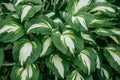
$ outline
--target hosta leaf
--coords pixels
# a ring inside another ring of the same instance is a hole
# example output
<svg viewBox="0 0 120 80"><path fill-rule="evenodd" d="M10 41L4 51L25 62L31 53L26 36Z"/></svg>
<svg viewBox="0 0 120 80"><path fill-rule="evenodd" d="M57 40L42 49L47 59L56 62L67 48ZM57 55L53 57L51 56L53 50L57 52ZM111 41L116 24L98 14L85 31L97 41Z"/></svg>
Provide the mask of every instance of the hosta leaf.
<svg viewBox="0 0 120 80"><path fill-rule="evenodd" d="M51 34L52 32L53 27L54 29L54 23L50 20L52 19L50 19L45 16L37 16L37 17L27 22L26 22L25 26L26 28L26 32L29 33L36 33L47 34Z"/></svg>
<svg viewBox="0 0 120 80"><path fill-rule="evenodd" d="M85 73L89 75L90 75L90 73L94 71L96 67L96 57L97 59L96 54L92 49L84 49L86 50L82 50L78 56L73 59L74 64L79 67L79 69L83 71Z"/></svg>
<svg viewBox="0 0 120 80"><path fill-rule="evenodd" d="M95 44L97 43L95 41L92 37L92 36L83 32L81 32L81 36L84 37L82 38Z"/></svg>
<svg viewBox="0 0 120 80"><path fill-rule="evenodd" d="M90 14L85 12L80 12L75 15L72 15L68 13L64 12L62 13L61 14L65 20L67 24L68 23L71 27L71 28L77 30L75 31L79 31L83 30L81 31L85 30L83 31L88 30L89 22L90 24L93 19L94 19L93 15Z"/></svg>
<svg viewBox="0 0 120 80"><path fill-rule="evenodd" d="M25 34L24 33L22 26L18 23L16 22L17 21L17 20L16 19L10 18L12 19L10 19L6 20L8 19L5 20L0 28L0 39L1 37L0 41L3 42L12 42L16 40ZM11 21L8 22L8 20L13 20L14 21ZM14 20L15 20L16 20L16 21L15 21Z"/></svg>
<svg viewBox="0 0 120 80"><path fill-rule="evenodd" d="M11 3L3 3L7 9L11 11L15 11L14 5Z"/></svg>
<svg viewBox="0 0 120 80"><path fill-rule="evenodd" d="M36 60L39 56L41 51L41 46L40 42L36 39L34 41L30 41L27 39L22 39L14 43L13 52L13 56L14 60L18 63L19 62L22 67L24 64L30 64Z"/></svg>
<svg viewBox="0 0 120 80"><path fill-rule="evenodd" d="M105 50L104 55L109 63L116 71L120 73L120 67L119 69L120 65L120 50L119 49L120 47L119 47L115 45L112 45L105 48Z"/></svg>
<svg viewBox="0 0 120 80"><path fill-rule="evenodd" d="M52 45L52 41L51 37L47 36L46 35L43 39L42 46L42 50L40 54L40 57L42 57L46 55L47 55L53 51L52 48L53 50Z"/></svg>
<svg viewBox="0 0 120 80"><path fill-rule="evenodd" d="M25 21L26 20L27 20L32 17L38 12L41 10L41 5L33 5L35 6L29 5L20 5L16 7L16 11L20 18L21 18L21 22Z"/></svg>
<svg viewBox="0 0 120 80"><path fill-rule="evenodd" d="M110 67L106 65L101 64L103 65L101 66L100 70L97 71L97 76L98 74L99 79L104 80L108 80L112 78L112 73L113 73Z"/></svg>
<svg viewBox="0 0 120 80"><path fill-rule="evenodd" d="M67 78L67 80L85 80L85 79L77 70L73 70L69 75Z"/></svg>
<svg viewBox="0 0 120 80"><path fill-rule="evenodd" d="M52 35L53 42L57 49L58 49L63 53L68 56L75 56L75 53L81 50L81 48L82 50L84 46L83 42L84 44L82 37L80 36L76 36L74 31L70 30L66 30L62 32L62 34L58 31L57 31L54 33Z"/></svg>
<svg viewBox="0 0 120 80"><path fill-rule="evenodd" d="M67 8L68 12L72 12L70 13L75 14L78 12L79 12L80 9L90 4L92 0L75 0L73 1L69 1L68 4Z"/></svg>
<svg viewBox="0 0 120 80"><path fill-rule="evenodd" d="M108 3L101 3L99 2L91 5L91 9L90 12L99 12L97 11L103 12L107 14L108 14L112 15L110 16L115 15L116 11L115 12L114 6Z"/></svg>
<svg viewBox="0 0 120 80"><path fill-rule="evenodd" d="M109 36L116 44L120 44L120 36L114 35L113 36Z"/></svg>
<svg viewBox="0 0 120 80"><path fill-rule="evenodd" d="M64 78L67 71L68 71L69 67L69 63L64 59L59 56L59 55L56 54L52 55L54 54L50 55L49 57L46 57L46 64L49 69L53 72L53 74L59 77Z"/></svg>
<svg viewBox="0 0 120 80"><path fill-rule="evenodd" d="M112 21L114 20L112 19L105 18L101 19L97 18L99 19L93 19L90 24L92 28L93 27L108 27L116 25L116 23Z"/></svg>
<svg viewBox="0 0 120 80"><path fill-rule="evenodd" d="M4 53L2 49L0 47L0 68L2 64L4 59Z"/></svg>
<svg viewBox="0 0 120 80"><path fill-rule="evenodd" d="M39 74L39 69L37 65L33 64L29 65L25 66L27 67L21 67L15 66L12 68L11 77L10 75L11 79L12 80L38 80Z"/></svg>
<svg viewBox="0 0 120 80"><path fill-rule="evenodd" d="M110 36L114 34L109 30L111 29L101 28L97 28L95 32L96 32L96 34L103 36Z"/></svg>

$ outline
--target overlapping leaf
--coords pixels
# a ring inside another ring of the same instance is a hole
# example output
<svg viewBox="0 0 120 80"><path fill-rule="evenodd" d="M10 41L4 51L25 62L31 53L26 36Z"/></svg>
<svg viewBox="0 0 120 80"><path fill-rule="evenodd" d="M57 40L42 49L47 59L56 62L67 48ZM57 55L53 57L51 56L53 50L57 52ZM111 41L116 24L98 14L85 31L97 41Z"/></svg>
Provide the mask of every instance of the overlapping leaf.
<svg viewBox="0 0 120 80"><path fill-rule="evenodd" d="M95 70L96 66L96 57L97 59L96 54L92 49L84 49L86 50L82 50L78 56L73 59L74 64L79 67L79 69L83 71L85 73L89 75L91 74L89 73L91 73Z"/></svg>
<svg viewBox="0 0 120 80"><path fill-rule="evenodd" d="M83 31L88 30L89 25L94 18L93 15L90 14L86 12L80 12L75 15L71 15L70 13L64 12L63 11L62 15L66 22L67 23L72 27L70 28L77 30L75 31L79 31L83 30L81 31L85 30Z"/></svg>
<svg viewBox="0 0 120 80"><path fill-rule="evenodd" d="M30 64L36 60L39 56L41 51L41 46L40 42L36 39L34 41L30 41L27 39L22 39L14 43L13 52L13 57L17 64L19 62L20 65L23 66L26 64Z"/></svg>
<svg viewBox="0 0 120 80"><path fill-rule="evenodd" d="M28 65L25 67L14 66L12 70L11 74L10 78L11 76L11 80L38 80L39 74L39 69L37 65L33 64L29 65Z"/></svg>
<svg viewBox="0 0 120 80"><path fill-rule="evenodd" d="M66 74L69 69L69 65L68 61L67 61L59 56L60 55L54 54L51 55L47 57L46 58L46 64L49 69L53 72L53 74L59 77L64 78Z"/></svg>
<svg viewBox="0 0 120 80"><path fill-rule="evenodd" d="M29 33L35 33L48 34L50 35L52 33L52 29L55 27L53 22L50 20L52 19L50 19L45 16L38 16L33 19L27 22L26 22L25 26L26 28L26 32Z"/></svg>
<svg viewBox="0 0 120 80"><path fill-rule="evenodd" d="M24 21L27 20L32 17L38 12L41 10L41 5L33 5L35 6L28 4L20 4L22 5L18 5L16 8L16 11L19 16L21 20L22 23Z"/></svg>
<svg viewBox="0 0 120 80"><path fill-rule="evenodd" d="M3 42L11 42L15 41L20 38L20 37L24 35L24 31L23 30L22 25L21 25L17 22L18 20L14 18L9 18L7 19L1 23L0 28L0 39L1 37L0 41Z"/></svg>
<svg viewBox="0 0 120 80"><path fill-rule="evenodd" d="M85 80L85 79L77 70L73 70L69 75L67 78L67 80Z"/></svg>
<svg viewBox="0 0 120 80"><path fill-rule="evenodd" d="M117 45L112 45L105 48L105 50L104 55L109 63L116 71L120 73L120 67L119 69L120 65L120 49L119 51L120 46L119 48Z"/></svg>
<svg viewBox="0 0 120 80"><path fill-rule="evenodd" d="M82 38L79 34L77 37L77 34L72 30L66 30L61 33L58 31L57 31L54 33L52 35L53 42L57 49L61 51L63 53L68 56L75 56L75 53L80 52L78 51L82 51L80 50L84 48L84 43Z"/></svg>

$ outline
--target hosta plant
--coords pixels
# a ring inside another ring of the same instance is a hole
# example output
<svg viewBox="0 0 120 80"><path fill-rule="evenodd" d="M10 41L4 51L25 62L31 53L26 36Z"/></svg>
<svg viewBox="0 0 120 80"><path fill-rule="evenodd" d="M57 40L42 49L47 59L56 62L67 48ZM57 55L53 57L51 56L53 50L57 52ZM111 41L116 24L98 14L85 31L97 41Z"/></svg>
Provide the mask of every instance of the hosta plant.
<svg viewBox="0 0 120 80"><path fill-rule="evenodd" d="M120 80L120 25L120 1L118 0L0 0L0 80Z"/></svg>

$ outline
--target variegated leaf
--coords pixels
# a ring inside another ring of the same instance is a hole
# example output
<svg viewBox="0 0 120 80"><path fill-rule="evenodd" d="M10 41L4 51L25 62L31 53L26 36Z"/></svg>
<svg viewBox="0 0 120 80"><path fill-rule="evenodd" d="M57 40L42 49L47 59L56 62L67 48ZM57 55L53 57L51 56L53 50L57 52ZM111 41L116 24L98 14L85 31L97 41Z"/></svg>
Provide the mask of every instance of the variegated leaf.
<svg viewBox="0 0 120 80"><path fill-rule="evenodd" d="M92 0L75 0L73 1L68 1L67 9L68 11L69 12L73 14L75 14L79 12L79 10L80 10L84 7L90 4Z"/></svg>
<svg viewBox="0 0 120 80"><path fill-rule="evenodd" d="M66 73L69 69L69 64L66 60L62 58L58 55L57 54L53 54L48 57L46 57L46 64L49 69L52 70L53 74L57 76L62 78L63 80L64 78Z"/></svg>
<svg viewBox="0 0 120 80"><path fill-rule="evenodd" d="M108 80L112 78L111 75L112 77L113 73L110 67L106 65L104 65L102 64L100 69L97 71L98 75L98 76L101 80L105 79L103 80Z"/></svg>
<svg viewBox="0 0 120 80"><path fill-rule="evenodd" d="M51 47L52 45L52 41L51 37L47 36L43 37L46 39L42 42L42 50L40 54L40 57L42 57L48 54L52 51Z"/></svg>
<svg viewBox="0 0 120 80"><path fill-rule="evenodd" d="M33 64L29 65L25 66L27 67L22 67L14 66L12 70L11 76L11 80L38 80L39 75L39 71L38 66L34 65L36 64Z"/></svg>
<svg viewBox="0 0 120 80"><path fill-rule="evenodd" d="M16 11L20 18L21 18L21 22L22 22L29 19L30 18L34 16L37 12L41 10L41 5L34 5L36 6L30 5L26 5L28 4L24 5L21 4L16 7Z"/></svg>
<svg viewBox="0 0 120 80"><path fill-rule="evenodd" d="M104 54L109 63L116 71L120 73L120 68L117 67L120 67L120 52L119 47L115 45L112 45L105 48L105 53Z"/></svg>
<svg viewBox="0 0 120 80"><path fill-rule="evenodd" d="M45 16L37 16L37 17L27 22L26 23L25 25L27 34L30 33L36 33L47 34L51 34L52 32L52 30L54 27L52 20L48 18Z"/></svg>
<svg viewBox="0 0 120 80"><path fill-rule="evenodd" d="M74 56L76 52L76 51L80 51L84 46L83 44L83 40L80 35L79 37L75 35L74 31L70 30L66 30L62 32L62 33L61 35L59 31L56 31L52 36L54 45L63 53L69 56Z"/></svg>
<svg viewBox="0 0 120 80"><path fill-rule="evenodd" d="M85 80L85 78L76 70L75 70L71 72L67 78L67 80Z"/></svg>
<svg viewBox="0 0 120 80"><path fill-rule="evenodd" d="M79 24L80 23L82 27L86 30L88 30L86 22L84 18L77 16L72 16L72 22L75 24Z"/></svg>
<svg viewBox="0 0 120 80"><path fill-rule="evenodd" d="M25 64L29 64L33 62L39 57L41 50L41 45L39 41L38 40L32 41L30 41L26 39L23 39L18 42L15 42L13 49L14 49L13 52L13 57L15 61L20 63L21 67L22 66Z"/></svg>
<svg viewBox="0 0 120 80"><path fill-rule="evenodd" d="M112 13L115 13L116 12L114 8L112 7L114 6L106 3L95 3L97 4L93 4L92 7L91 11L90 12L100 11L103 12L110 13L108 12Z"/></svg>
<svg viewBox="0 0 120 80"><path fill-rule="evenodd" d="M89 49L89 48L85 50L82 50L78 56L74 58L76 59L73 59L73 63L74 62L76 66L78 66L80 70L81 70L88 75L90 75L90 73L94 71L96 67L96 57L97 59L96 53L92 50L94 49Z"/></svg>
<svg viewBox="0 0 120 80"><path fill-rule="evenodd" d="M3 25L0 27L0 37L1 37L0 41L3 42L12 42L16 40L25 34L24 33L24 32L21 25L20 24L13 21L8 21L10 22L7 22ZM12 20L12 19L11 18L11 20Z"/></svg>

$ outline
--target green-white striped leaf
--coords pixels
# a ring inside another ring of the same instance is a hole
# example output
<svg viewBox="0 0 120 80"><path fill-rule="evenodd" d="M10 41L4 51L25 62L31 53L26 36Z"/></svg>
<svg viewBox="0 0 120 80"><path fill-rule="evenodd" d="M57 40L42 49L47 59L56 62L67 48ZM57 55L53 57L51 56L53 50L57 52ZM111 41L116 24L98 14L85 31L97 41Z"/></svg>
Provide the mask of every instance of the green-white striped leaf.
<svg viewBox="0 0 120 80"><path fill-rule="evenodd" d="M11 3L3 3L7 9L11 11L15 11L14 5Z"/></svg>
<svg viewBox="0 0 120 80"><path fill-rule="evenodd" d="M74 1L69 1L68 4L67 8L68 12L72 12L70 13L75 14L79 12L79 10L86 6L90 4L92 0L72 0Z"/></svg>
<svg viewBox="0 0 120 80"><path fill-rule="evenodd" d="M11 76L11 80L38 80L39 74L39 70L38 66L34 65L36 64L33 64L29 65L25 66L27 67L22 67L14 66L12 70L11 74L10 78Z"/></svg>
<svg viewBox="0 0 120 80"><path fill-rule="evenodd" d="M84 19L84 18L76 16L72 16L72 22L76 24L80 23L82 27L86 30L88 30L86 22Z"/></svg>
<svg viewBox="0 0 120 80"><path fill-rule="evenodd" d="M73 59L74 64L79 67L79 69L83 71L85 73L89 75L90 75L90 73L94 71L96 67L96 61L97 57L95 51L94 53L93 49L88 49L90 48L83 50L82 50L78 56Z"/></svg>
<svg viewBox="0 0 120 80"><path fill-rule="evenodd" d="M93 19L94 19L93 15L90 14L85 12L80 12L75 15L71 15L70 13L64 12L62 13L61 14L64 19L65 19L66 23L68 23L71 27L71 28L76 30L77 31L82 31L85 30L83 31L88 30L88 27Z"/></svg>
<svg viewBox="0 0 120 80"><path fill-rule="evenodd" d="M112 19L110 18L105 18L101 19L97 18L99 19L93 19L90 24L92 28L93 27L106 27L110 26L108 27L116 25L115 21L114 23L113 21L113 17Z"/></svg>
<svg viewBox="0 0 120 80"><path fill-rule="evenodd" d="M51 37L47 36L46 35L43 39L42 44L42 50L40 54L40 57L42 57L51 53L51 51L53 51L52 45L52 41Z"/></svg>
<svg viewBox="0 0 120 80"><path fill-rule="evenodd" d="M67 80L85 80L85 79L77 70L73 70L69 75L67 78Z"/></svg>
<svg viewBox="0 0 120 80"><path fill-rule="evenodd" d="M98 3L100 2L94 4L90 7L92 8L90 12L94 12L99 11L107 13L116 13L115 9L114 9L113 5L112 5L108 3Z"/></svg>
<svg viewBox="0 0 120 80"><path fill-rule="evenodd" d="M111 29L102 28L98 28L95 30L96 34L103 36L110 36L114 34L109 30Z"/></svg>
<svg viewBox="0 0 120 80"><path fill-rule="evenodd" d="M45 16L38 16L33 19L27 22L26 22L25 26L26 28L26 32L29 33L36 33L47 34L51 34L52 32L52 28L54 28L54 25L51 19L50 19Z"/></svg>
<svg viewBox="0 0 120 80"><path fill-rule="evenodd" d="M52 55L54 54L50 55L49 57L46 57L46 64L49 69L53 72L53 74L64 79L66 73L69 69L69 63L64 59L59 56L59 55L56 54Z"/></svg>
<svg viewBox="0 0 120 80"><path fill-rule="evenodd" d="M106 2L106 0L96 0L96 2Z"/></svg>
<svg viewBox="0 0 120 80"><path fill-rule="evenodd" d="M102 64L101 68L98 70L97 69L97 74L99 78L99 79L104 80L111 80L113 74L112 70L109 66Z"/></svg>
<svg viewBox="0 0 120 80"><path fill-rule="evenodd" d="M33 5L35 6L29 5L20 5L16 7L16 11L20 18L21 18L21 22L25 21L26 20L27 20L32 17L38 12L41 10L41 5Z"/></svg>
<svg viewBox="0 0 120 80"><path fill-rule="evenodd" d="M81 35L83 38L84 39L93 43L96 44L96 43L92 37L92 36L86 33L82 32L81 31Z"/></svg>
<svg viewBox="0 0 120 80"><path fill-rule="evenodd" d="M119 69L120 65L120 49L119 51L120 46L119 48L117 45L112 45L107 47L106 46L104 54L109 63L116 71L120 73L120 67Z"/></svg>
<svg viewBox="0 0 120 80"><path fill-rule="evenodd" d="M62 34L58 31L57 31L54 33L52 35L53 42L57 49L58 49L63 53L68 56L75 56L75 53L81 50L81 48L82 50L84 46L83 42L84 43L82 38L79 34L78 37L76 33L75 35L75 32L71 30L66 30L62 32Z"/></svg>
<svg viewBox="0 0 120 80"><path fill-rule="evenodd" d="M0 68L2 64L4 59L4 53L2 49L0 47Z"/></svg>
<svg viewBox="0 0 120 80"><path fill-rule="evenodd" d="M13 56L14 60L18 63L19 62L22 67L24 64L30 64L36 60L39 56L41 51L41 46L40 42L36 39L34 41L30 41L27 39L22 39L14 43L13 52Z"/></svg>
<svg viewBox="0 0 120 80"><path fill-rule="evenodd" d="M24 33L22 26L18 23L13 20L16 20L17 22L17 19L14 19L12 18L7 20L6 18L5 22L3 22L2 26L0 28L0 41L3 42L12 42L16 40L25 34ZM11 21L9 21L10 19ZM7 22L8 20L9 22Z"/></svg>

